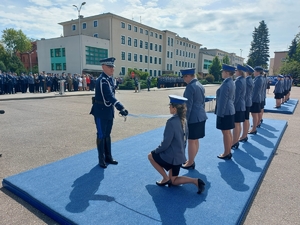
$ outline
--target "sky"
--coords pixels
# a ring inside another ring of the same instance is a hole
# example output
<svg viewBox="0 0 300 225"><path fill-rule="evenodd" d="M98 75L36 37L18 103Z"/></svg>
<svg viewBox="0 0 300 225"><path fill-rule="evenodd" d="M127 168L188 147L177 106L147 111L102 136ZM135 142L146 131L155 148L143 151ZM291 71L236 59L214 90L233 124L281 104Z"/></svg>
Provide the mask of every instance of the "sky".
<svg viewBox="0 0 300 225"><path fill-rule="evenodd" d="M290 45L296 34L300 32L300 1L294 0L191 0L96 0L85 0L86 4L82 6L80 14L86 17L109 12L144 24L162 30L169 30L175 32L181 37L186 37L190 40L196 42L209 49L220 49L244 57L246 63L253 38L252 35L255 27L257 28L262 20L264 20L269 30L269 54L272 59L275 51L286 51ZM78 10L72 5L80 6L83 1L65 0L0 0L0 34L2 37L2 31L8 28L21 29L27 37L35 39L60 37L63 33L62 28L58 23L78 18Z"/></svg>

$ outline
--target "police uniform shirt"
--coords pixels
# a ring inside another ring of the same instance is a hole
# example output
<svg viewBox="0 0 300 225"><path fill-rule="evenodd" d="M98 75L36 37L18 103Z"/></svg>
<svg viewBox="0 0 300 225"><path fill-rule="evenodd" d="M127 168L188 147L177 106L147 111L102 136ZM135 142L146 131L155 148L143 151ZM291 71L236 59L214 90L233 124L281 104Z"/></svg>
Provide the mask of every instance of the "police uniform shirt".
<svg viewBox="0 0 300 225"><path fill-rule="evenodd" d="M235 113L234 102L235 96L235 87L233 81L231 77L229 77L225 79L219 88L216 93L216 115L220 117L224 117L226 115L234 115Z"/></svg>
<svg viewBox="0 0 300 225"><path fill-rule="evenodd" d="M275 85L273 93L276 94L282 93L281 90L282 92L281 86L281 82L282 81L278 80L277 81L275 84Z"/></svg>
<svg viewBox="0 0 300 225"><path fill-rule="evenodd" d="M110 77L103 72L97 80L96 82L95 91L95 101L93 104L90 114L94 115L95 117L99 117L99 118L112 120L114 117L114 106L118 101L115 97L115 89L113 81Z"/></svg>
<svg viewBox="0 0 300 225"><path fill-rule="evenodd" d="M257 103L261 103L261 99L263 84L263 79L261 75L258 75L258 76L254 78L254 86L252 94L252 102Z"/></svg>
<svg viewBox="0 0 300 225"><path fill-rule="evenodd" d="M184 129L183 129L181 121L178 115L174 115L167 121L164 132L164 136L163 140L159 146L155 149L155 153L159 154L162 159L166 162L173 165L180 165L185 162L186 162L185 152L186 138L188 136L187 132L188 132L187 125L186 123Z"/></svg>
<svg viewBox="0 0 300 225"><path fill-rule="evenodd" d="M245 111L246 109L245 101L246 87L246 81L244 77L242 76L238 76L240 77L237 77L234 83L235 85L235 98L234 103L235 111Z"/></svg>
<svg viewBox="0 0 300 225"><path fill-rule="evenodd" d="M183 96L188 99L186 103L187 109L186 115L187 123L189 124L201 122L206 120L207 116L205 110L205 90L201 83L196 79L193 79L189 84L188 83L184 92Z"/></svg>
<svg viewBox="0 0 300 225"><path fill-rule="evenodd" d="M252 105L252 94L254 85L253 80L251 76L247 76L246 79L246 88L245 99L245 103L246 107L251 107Z"/></svg>

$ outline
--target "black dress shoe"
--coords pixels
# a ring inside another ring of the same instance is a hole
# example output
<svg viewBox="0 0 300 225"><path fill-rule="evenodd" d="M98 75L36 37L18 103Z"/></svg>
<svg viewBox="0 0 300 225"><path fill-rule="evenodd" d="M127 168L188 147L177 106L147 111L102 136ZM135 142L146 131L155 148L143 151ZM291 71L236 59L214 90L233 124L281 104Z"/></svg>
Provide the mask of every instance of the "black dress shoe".
<svg viewBox="0 0 300 225"><path fill-rule="evenodd" d="M234 145L232 145L231 149L238 149L239 145L239 142L235 143Z"/></svg>
<svg viewBox="0 0 300 225"><path fill-rule="evenodd" d="M171 185L171 180L167 180L169 181L162 183L158 181L155 183L159 186L163 186L168 185L169 188Z"/></svg>
<svg viewBox="0 0 300 225"><path fill-rule="evenodd" d="M98 165L103 168L107 168L107 165L105 163L102 163Z"/></svg>
<svg viewBox="0 0 300 225"><path fill-rule="evenodd" d="M247 133L250 134L257 134L257 133L256 129L255 131L249 132Z"/></svg>
<svg viewBox="0 0 300 225"><path fill-rule="evenodd" d="M192 165L188 166L181 166L181 168L186 169L195 169L195 161Z"/></svg>
<svg viewBox="0 0 300 225"><path fill-rule="evenodd" d="M246 137L244 138L239 140L239 142L247 142L248 141L248 137Z"/></svg>
<svg viewBox="0 0 300 225"><path fill-rule="evenodd" d="M232 155L230 152L228 155L224 156L218 155L217 157L221 159L228 160L230 160L232 156Z"/></svg>
<svg viewBox="0 0 300 225"><path fill-rule="evenodd" d="M105 162L110 164L117 165L118 163L118 161L111 159L113 160L105 160Z"/></svg>
<svg viewBox="0 0 300 225"><path fill-rule="evenodd" d="M200 194L204 191L205 187L204 189L205 183L200 179L198 179L198 189L197 194Z"/></svg>

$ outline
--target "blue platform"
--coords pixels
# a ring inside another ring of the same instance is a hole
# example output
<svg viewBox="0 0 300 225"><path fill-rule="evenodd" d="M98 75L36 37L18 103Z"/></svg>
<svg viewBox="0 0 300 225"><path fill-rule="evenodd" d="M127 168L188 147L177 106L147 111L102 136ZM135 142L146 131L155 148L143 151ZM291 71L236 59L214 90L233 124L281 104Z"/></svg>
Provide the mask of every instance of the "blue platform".
<svg viewBox="0 0 300 225"><path fill-rule="evenodd" d="M196 158L196 169L191 171L181 170L179 174L200 178L206 182L206 190L200 195L196 194L197 189L195 185L189 184L181 186L168 188L155 185L155 181L160 180L160 176L148 162L147 155L153 149L158 146L162 139L164 127L160 128L113 143L112 147L114 157L119 161L119 165L109 165L107 169L103 169L97 166L97 153L95 149L3 179L3 186L55 220L62 224L141 224L145 225L162 224L203 224L240 224L243 220L269 164L287 126L287 121L266 119L256 135L251 135L248 142L240 144L240 148L233 151L233 160L225 161L215 157L223 152L222 133L215 128L215 114L208 113L208 120L206 124L206 135L200 142L200 150Z"/></svg>
<svg viewBox="0 0 300 225"><path fill-rule="evenodd" d="M280 108L274 108L274 107L276 104L276 100L273 98L267 98L266 100L266 104L264 110L264 112L276 113L287 114L293 114L295 110L298 103L298 99L291 99L286 103L282 104Z"/></svg>

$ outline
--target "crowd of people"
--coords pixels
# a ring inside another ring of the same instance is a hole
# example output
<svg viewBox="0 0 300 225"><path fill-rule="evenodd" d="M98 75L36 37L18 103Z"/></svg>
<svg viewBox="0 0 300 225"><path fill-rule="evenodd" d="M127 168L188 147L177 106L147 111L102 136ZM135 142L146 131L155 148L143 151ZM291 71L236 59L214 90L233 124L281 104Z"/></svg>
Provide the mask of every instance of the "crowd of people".
<svg viewBox="0 0 300 225"><path fill-rule="evenodd" d="M96 79L95 77L89 74L78 74L64 73L58 74L48 73L42 72L38 74L37 73L33 74L32 73L26 74L22 73L19 77L16 73L8 72L2 72L0 69L0 94L14 94L19 92L24 93L30 92L31 93L42 93L59 92L62 84L65 91L92 91L95 89Z"/></svg>

